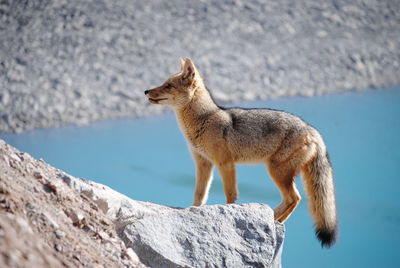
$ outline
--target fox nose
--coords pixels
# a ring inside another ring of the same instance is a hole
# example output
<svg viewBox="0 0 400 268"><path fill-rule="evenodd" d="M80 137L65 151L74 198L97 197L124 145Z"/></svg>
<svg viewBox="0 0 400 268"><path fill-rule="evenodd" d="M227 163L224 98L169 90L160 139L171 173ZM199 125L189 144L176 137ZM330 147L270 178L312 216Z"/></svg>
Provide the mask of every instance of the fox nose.
<svg viewBox="0 0 400 268"><path fill-rule="evenodd" d="M145 90L144 93L146 95L151 91L149 90Z"/></svg>

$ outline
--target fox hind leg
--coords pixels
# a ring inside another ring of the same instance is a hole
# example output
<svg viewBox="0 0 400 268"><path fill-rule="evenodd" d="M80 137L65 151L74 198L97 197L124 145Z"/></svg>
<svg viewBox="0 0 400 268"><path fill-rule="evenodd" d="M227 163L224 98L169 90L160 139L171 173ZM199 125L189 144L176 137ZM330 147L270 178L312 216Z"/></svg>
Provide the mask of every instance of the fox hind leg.
<svg viewBox="0 0 400 268"><path fill-rule="evenodd" d="M269 163L267 166L271 177L279 189L281 193L282 198L282 202L274 209L275 219L280 222L284 222L290 215L298 205L301 199L301 197L298 191L294 180L297 173L295 169L284 163L284 164Z"/></svg>
<svg viewBox="0 0 400 268"><path fill-rule="evenodd" d="M275 219L278 221L283 222L287 219L297 206L301 199L301 197L296 187L295 178L300 171L302 166L315 154L316 145L310 141L310 136L301 136L294 139L288 139L283 143L281 147L267 162L268 169L272 179L280 190L282 197L282 202L274 209L275 215Z"/></svg>

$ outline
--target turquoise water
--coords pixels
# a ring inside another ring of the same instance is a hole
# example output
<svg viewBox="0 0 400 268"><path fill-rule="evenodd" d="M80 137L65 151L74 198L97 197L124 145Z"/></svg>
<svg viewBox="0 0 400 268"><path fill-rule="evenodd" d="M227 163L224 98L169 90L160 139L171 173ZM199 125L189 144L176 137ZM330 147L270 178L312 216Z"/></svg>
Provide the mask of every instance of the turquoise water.
<svg viewBox="0 0 400 268"><path fill-rule="evenodd" d="M295 97L266 101L243 103L242 106L266 107L285 110L300 116L319 130L327 143L334 169L340 227L339 242L331 250L323 250L315 238L311 221L307 209L307 200L301 185L301 180L297 179L303 200L297 209L286 223L287 230L283 255L283 267L400 267L398 254L400 244L400 86L390 88L343 93L309 98ZM37 130L19 134L0 134L0 138L37 158L43 158L46 162L75 176L87 178L107 185L133 198L171 206L185 207L191 205L194 182L194 167L184 139L177 126L174 115L170 114L148 118L104 121L81 127L71 126L53 129ZM239 202L262 202L274 207L280 202L279 192L268 177L263 166L240 166L238 170L239 192ZM225 201L220 178L216 173L208 204L219 204Z"/></svg>

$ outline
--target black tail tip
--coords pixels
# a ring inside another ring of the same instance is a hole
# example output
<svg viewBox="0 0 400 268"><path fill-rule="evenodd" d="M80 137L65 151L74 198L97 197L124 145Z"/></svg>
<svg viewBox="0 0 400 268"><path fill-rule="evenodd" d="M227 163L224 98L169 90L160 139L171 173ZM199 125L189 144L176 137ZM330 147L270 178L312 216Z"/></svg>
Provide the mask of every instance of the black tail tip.
<svg viewBox="0 0 400 268"><path fill-rule="evenodd" d="M326 228L316 229L316 234L317 238L320 240L322 248L329 248L335 244L336 243L337 235L337 227L330 229Z"/></svg>

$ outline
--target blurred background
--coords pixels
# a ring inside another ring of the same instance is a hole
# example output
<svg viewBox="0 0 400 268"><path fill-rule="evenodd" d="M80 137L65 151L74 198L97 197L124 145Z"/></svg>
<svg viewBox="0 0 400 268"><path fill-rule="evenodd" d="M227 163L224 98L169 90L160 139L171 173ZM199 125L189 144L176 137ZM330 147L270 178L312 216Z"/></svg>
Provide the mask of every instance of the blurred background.
<svg viewBox="0 0 400 268"><path fill-rule="evenodd" d="M147 115L160 112L161 106L149 106L143 97L143 90L159 85L170 74L179 72L179 57L192 57L218 101L229 102L241 100L263 99L288 95L312 95L350 89L360 89L399 84L400 34L400 1L339 0L321 1L302 0L256 1L177 1L154 1L48 0L1 0L0 8L0 131L16 131L67 124L82 124L98 119Z"/></svg>
<svg viewBox="0 0 400 268"><path fill-rule="evenodd" d="M179 71L179 58L188 57L192 58L218 103L228 106L266 107L289 111L300 116L321 131L328 146L334 168L340 226L340 236L337 245L328 251L322 250L314 237L312 224L307 209L307 198L302 190L303 201L288 221L283 256L283 267L398 267L397 249L400 245L400 212L398 175L400 171L400 86L400 1L339 1L284 0L278 1L155 1L80 1L46 0L26 1L0 0L0 139L71 174L105 184L135 199L173 206L185 207L191 205L194 185L194 167L184 139L169 108L148 104L142 91L159 85L170 75ZM240 202L263 202L273 207L280 203L280 195L262 166L239 166L238 171ZM221 180L216 172L208 204L220 204L224 202Z"/></svg>

